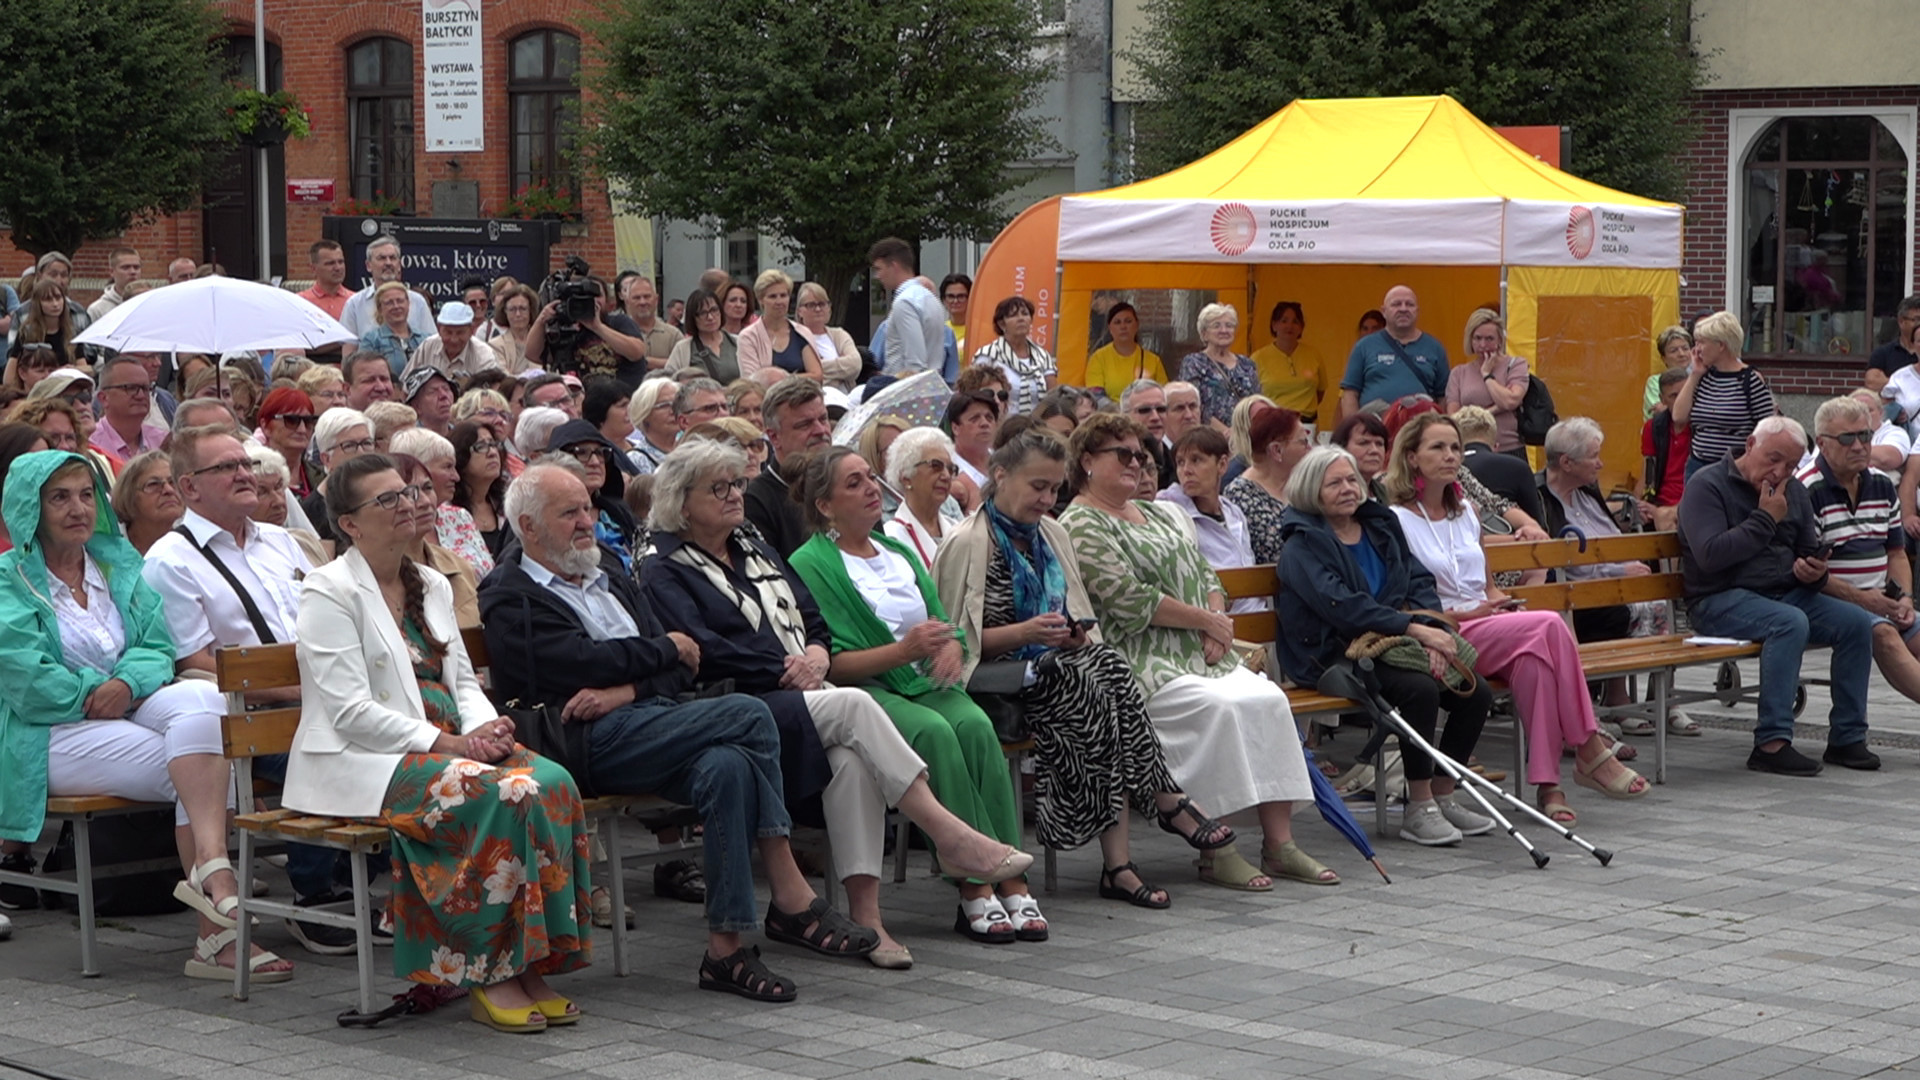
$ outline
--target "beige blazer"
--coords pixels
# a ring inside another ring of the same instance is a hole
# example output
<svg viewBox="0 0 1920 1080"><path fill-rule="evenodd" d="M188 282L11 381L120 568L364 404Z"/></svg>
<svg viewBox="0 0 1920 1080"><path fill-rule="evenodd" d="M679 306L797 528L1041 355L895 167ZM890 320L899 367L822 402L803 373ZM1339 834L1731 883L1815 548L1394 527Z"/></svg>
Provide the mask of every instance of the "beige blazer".
<svg viewBox="0 0 1920 1080"><path fill-rule="evenodd" d="M988 564L994 542L985 512L977 511L952 528L935 557L931 573L943 607L965 635L969 645L962 685L969 679L981 658L984 597ZM1094 609L1077 566L1068 531L1049 516L1040 522L1040 534L1062 563L1067 585L1068 615L1075 618L1093 618ZM1089 641L1097 643L1103 640L1097 625L1088 631Z"/></svg>
<svg viewBox="0 0 1920 1080"><path fill-rule="evenodd" d="M440 732L426 717L407 646L365 559L351 548L338 559L310 573L304 580L296 643L301 679L301 720L289 756L282 804L297 811L334 816L374 817L380 813L392 774L405 753L429 751ZM450 586L442 575L422 566L426 587L423 609L432 635L450 644L443 671L446 684L460 707L462 731L469 731L499 715L480 687L461 639Z"/></svg>

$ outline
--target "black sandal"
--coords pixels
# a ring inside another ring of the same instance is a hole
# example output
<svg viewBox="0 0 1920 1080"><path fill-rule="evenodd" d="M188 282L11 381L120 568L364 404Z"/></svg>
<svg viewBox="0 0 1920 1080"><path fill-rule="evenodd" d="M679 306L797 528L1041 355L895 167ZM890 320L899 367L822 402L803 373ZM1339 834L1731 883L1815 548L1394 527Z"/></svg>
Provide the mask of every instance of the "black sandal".
<svg viewBox="0 0 1920 1080"><path fill-rule="evenodd" d="M824 899L817 897L804 912L793 914L782 912L770 901L765 920L765 933L770 940L804 947L825 956L837 958L864 958L880 944L877 931L852 922L847 916L833 910ZM813 928L810 933L805 930L810 924Z"/></svg>
<svg viewBox="0 0 1920 1080"><path fill-rule="evenodd" d="M744 946L730 955L718 959L704 953L699 971L699 985L701 989L727 992L752 1000L767 1003L784 1003L794 1001L797 995L796 987L784 979L773 974L760 960L758 946Z"/></svg>
<svg viewBox="0 0 1920 1080"><path fill-rule="evenodd" d="M701 867L692 860L680 859L657 864L654 869L653 891L656 896L692 903L704 903L706 896L706 885Z"/></svg>
<svg viewBox="0 0 1920 1080"><path fill-rule="evenodd" d="M1179 836L1193 848L1202 851L1218 850L1233 844L1236 838L1232 829L1209 817L1194 807L1190 799L1183 795L1172 810L1156 812L1157 820L1163 831ZM1172 821L1183 813L1188 814L1196 823L1192 833L1184 832L1175 826ZM1215 834L1215 839L1209 843L1201 838Z"/></svg>
<svg viewBox="0 0 1920 1080"><path fill-rule="evenodd" d="M1114 868L1103 868L1100 876L1099 891L1100 898L1126 901L1135 906L1158 910L1170 907L1171 897L1156 901L1153 897L1154 892L1164 892L1149 885L1141 878L1143 884L1130 892L1117 885L1117 874L1132 871L1138 878L1139 868L1131 861Z"/></svg>

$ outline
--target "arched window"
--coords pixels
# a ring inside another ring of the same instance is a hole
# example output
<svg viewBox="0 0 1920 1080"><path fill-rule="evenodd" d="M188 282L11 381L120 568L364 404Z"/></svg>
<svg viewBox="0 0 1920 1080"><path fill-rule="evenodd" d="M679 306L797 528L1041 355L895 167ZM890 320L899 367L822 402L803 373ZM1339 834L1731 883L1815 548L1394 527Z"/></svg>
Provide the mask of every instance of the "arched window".
<svg viewBox="0 0 1920 1080"><path fill-rule="evenodd" d="M359 42L347 51L347 83L352 197L362 200L392 200L408 211L414 207L414 89L412 45L402 40L383 37Z"/></svg>
<svg viewBox="0 0 1920 1080"><path fill-rule="evenodd" d="M1907 155L1891 131L1875 117L1863 115L1809 115L1780 118L1760 133L1746 159L1740 259L1744 269L1741 298L1748 335L1747 352L1758 355L1853 356L1858 363L1879 343L1898 339L1893 310L1903 295L1911 229L1907 203Z"/></svg>
<svg viewBox="0 0 1920 1080"><path fill-rule="evenodd" d="M575 81L580 61L580 38L558 30L538 30L514 39L509 47L510 194L517 197L530 186L543 185L554 192L563 189L577 200L578 186L573 153L574 128L579 113L579 93Z"/></svg>

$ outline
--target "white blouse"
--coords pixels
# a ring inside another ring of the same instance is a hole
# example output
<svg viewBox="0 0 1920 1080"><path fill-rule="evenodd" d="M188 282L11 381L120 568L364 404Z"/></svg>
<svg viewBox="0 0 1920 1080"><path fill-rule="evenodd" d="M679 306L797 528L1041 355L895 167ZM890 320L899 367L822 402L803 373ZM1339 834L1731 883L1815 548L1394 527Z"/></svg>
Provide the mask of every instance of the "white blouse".
<svg viewBox="0 0 1920 1080"><path fill-rule="evenodd" d="M91 555L85 557L82 586L87 596L87 606L83 608L67 584L49 573L51 603L57 616L64 659L69 669L88 668L109 675L125 651L126 639L124 623L99 567Z"/></svg>
<svg viewBox="0 0 1920 1080"><path fill-rule="evenodd" d="M1446 611L1470 609L1486 602L1487 577L1485 553L1480 545L1481 528L1478 513L1470 501L1463 499L1463 510L1455 516L1438 521L1431 520L1420 510L1397 506L1391 508L1398 517L1412 553L1434 576L1438 595Z"/></svg>
<svg viewBox="0 0 1920 1080"><path fill-rule="evenodd" d="M887 626L897 640L913 627L928 618L928 611L912 566L901 556L889 549L877 546L877 555L870 560L842 551L841 556L848 573L857 590L873 607L876 614Z"/></svg>

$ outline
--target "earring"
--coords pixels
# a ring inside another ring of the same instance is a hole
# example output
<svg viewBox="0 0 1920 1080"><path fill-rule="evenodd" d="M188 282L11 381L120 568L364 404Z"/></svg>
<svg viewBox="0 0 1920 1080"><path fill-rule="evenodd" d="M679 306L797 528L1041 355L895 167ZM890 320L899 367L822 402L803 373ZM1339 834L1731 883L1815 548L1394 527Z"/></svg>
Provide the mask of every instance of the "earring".
<svg viewBox="0 0 1920 1080"><path fill-rule="evenodd" d="M1416 498L1423 497L1426 484L1424 477L1416 474L1414 481L1414 491Z"/></svg>
<svg viewBox="0 0 1920 1080"><path fill-rule="evenodd" d="M826 533L829 540L836 543L841 537L841 532L835 527L829 527Z"/></svg>

